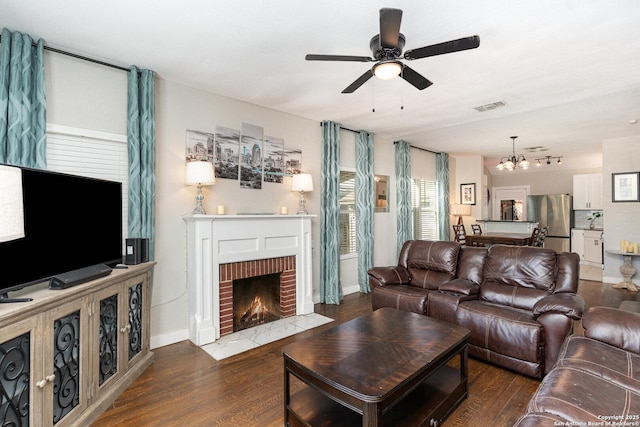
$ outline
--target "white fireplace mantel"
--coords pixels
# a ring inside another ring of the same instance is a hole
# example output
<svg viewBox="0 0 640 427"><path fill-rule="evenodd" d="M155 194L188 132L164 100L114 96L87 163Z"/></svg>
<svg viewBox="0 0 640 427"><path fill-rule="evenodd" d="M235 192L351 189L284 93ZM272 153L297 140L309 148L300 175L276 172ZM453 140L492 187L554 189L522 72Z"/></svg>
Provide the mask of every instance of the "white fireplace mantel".
<svg viewBox="0 0 640 427"><path fill-rule="evenodd" d="M312 248L311 221L316 215L190 215L182 217L187 224L187 269L189 320L189 339L199 346L213 342L220 337L219 265L229 263L265 259L292 255L296 257L296 315L313 313L314 309L312 294Z"/></svg>

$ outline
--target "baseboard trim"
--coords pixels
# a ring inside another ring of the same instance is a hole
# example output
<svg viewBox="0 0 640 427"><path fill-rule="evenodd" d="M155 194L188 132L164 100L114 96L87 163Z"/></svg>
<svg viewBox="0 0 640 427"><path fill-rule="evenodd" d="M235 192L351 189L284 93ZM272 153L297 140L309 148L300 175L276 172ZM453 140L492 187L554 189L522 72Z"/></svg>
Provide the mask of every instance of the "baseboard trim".
<svg viewBox="0 0 640 427"><path fill-rule="evenodd" d="M176 331L169 333L160 335L150 336L150 345L151 349L152 349L169 345L189 339L189 332L188 328L183 330Z"/></svg>

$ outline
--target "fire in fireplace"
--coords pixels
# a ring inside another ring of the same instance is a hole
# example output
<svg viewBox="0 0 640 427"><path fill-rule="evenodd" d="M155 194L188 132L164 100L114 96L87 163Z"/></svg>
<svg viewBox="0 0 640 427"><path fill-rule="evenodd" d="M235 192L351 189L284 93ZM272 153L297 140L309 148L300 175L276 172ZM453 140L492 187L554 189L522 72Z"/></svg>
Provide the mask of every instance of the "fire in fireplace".
<svg viewBox="0 0 640 427"><path fill-rule="evenodd" d="M233 280L233 331L235 332L255 326L277 320L281 318L280 303L280 279L281 273L270 274Z"/></svg>

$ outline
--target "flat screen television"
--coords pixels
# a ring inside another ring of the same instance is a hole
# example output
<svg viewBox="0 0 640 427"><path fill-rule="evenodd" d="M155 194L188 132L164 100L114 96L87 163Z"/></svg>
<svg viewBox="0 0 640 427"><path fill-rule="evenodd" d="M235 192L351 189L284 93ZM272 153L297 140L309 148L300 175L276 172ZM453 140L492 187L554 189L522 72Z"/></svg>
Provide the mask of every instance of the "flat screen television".
<svg viewBox="0 0 640 427"><path fill-rule="evenodd" d="M30 168L22 168L25 238L0 243L0 299L9 300L8 292L47 281L53 276L81 268L103 263L111 267L122 262L123 251L122 232L122 183Z"/></svg>

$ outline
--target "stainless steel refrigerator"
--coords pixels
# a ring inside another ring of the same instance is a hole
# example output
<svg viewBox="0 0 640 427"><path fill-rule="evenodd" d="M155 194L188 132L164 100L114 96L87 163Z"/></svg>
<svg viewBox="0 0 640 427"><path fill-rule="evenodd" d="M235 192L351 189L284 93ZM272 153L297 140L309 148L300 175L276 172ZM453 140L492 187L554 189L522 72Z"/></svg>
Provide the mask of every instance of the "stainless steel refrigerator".
<svg viewBox="0 0 640 427"><path fill-rule="evenodd" d="M547 236L544 242L544 247L553 249L559 252L569 252L572 223L572 196L565 194L559 194L557 195L544 195L528 196L527 201L527 221L539 221L539 227L549 227Z"/></svg>

